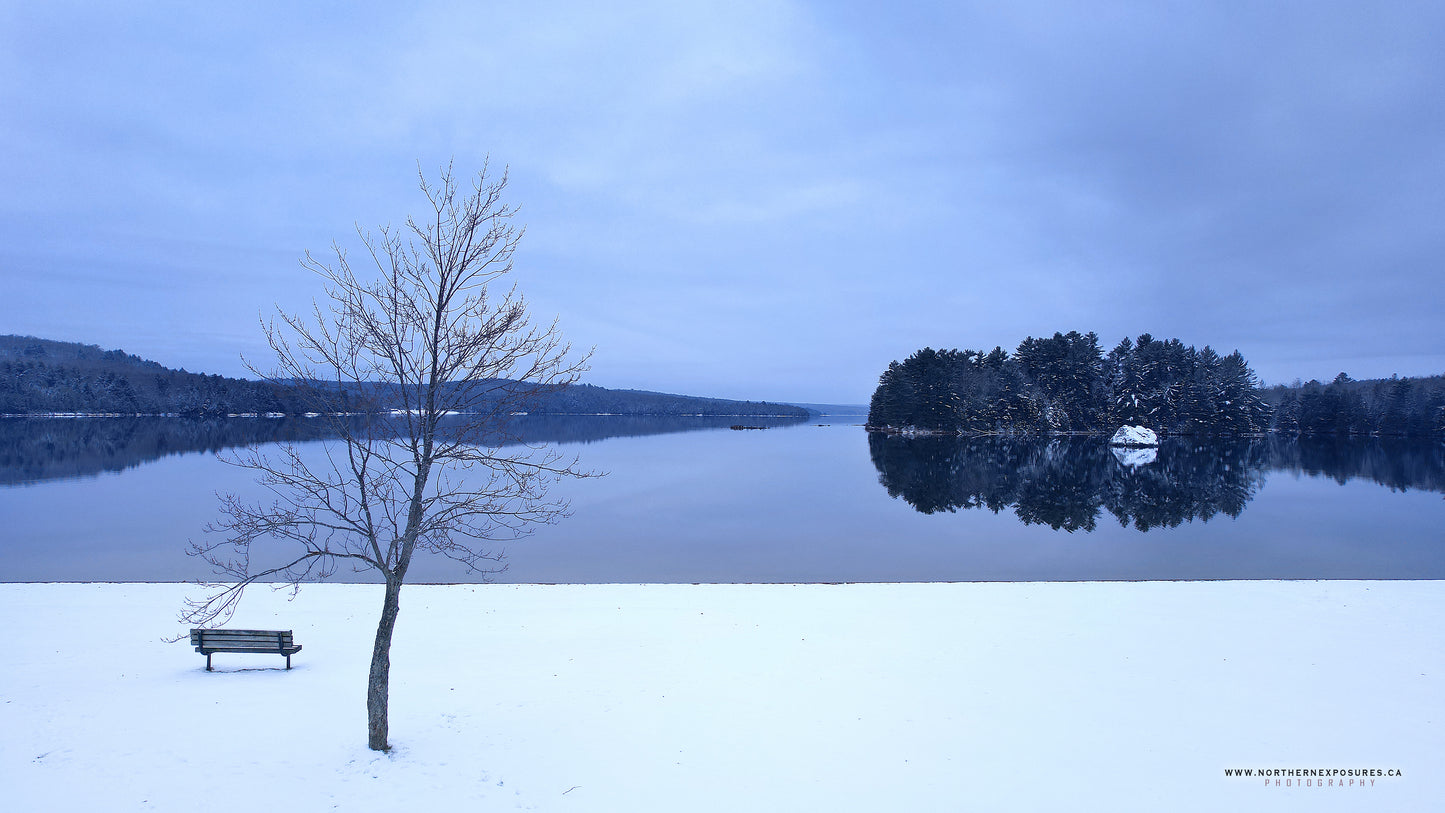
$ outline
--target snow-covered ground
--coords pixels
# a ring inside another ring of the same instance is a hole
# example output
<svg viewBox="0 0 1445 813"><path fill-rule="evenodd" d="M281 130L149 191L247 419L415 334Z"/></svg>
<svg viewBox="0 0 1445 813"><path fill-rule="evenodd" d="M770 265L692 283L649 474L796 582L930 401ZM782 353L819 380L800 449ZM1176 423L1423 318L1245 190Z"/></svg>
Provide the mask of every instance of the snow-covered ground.
<svg viewBox="0 0 1445 813"><path fill-rule="evenodd" d="M310 585L295 601L263 588L248 596L232 627L291 628L304 648L288 673L282 658L217 654L213 674L185 643L169 643L186 585L0 585L6 655L0 675L0 786L6 811L215 810L873 811L1036 810L1429 810L1445 796L1445 584L1437 582L1205 582L730 586L408 586L393 654L392 755L365 749L363 683L380 592L368 585ZM1355 785L1224 776L1233 769L1399 769L1404 775Z"/></svg>

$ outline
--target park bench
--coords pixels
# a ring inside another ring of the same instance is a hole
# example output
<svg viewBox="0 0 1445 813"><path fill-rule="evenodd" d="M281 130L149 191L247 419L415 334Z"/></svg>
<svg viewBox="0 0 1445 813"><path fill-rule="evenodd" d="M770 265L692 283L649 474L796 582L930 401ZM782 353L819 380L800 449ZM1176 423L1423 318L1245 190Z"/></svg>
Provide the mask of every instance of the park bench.
<svg viewBox="0 0 1445 813"><path fill-rule="evenodd" d="M302 647L293 643L293 632L287 630L191 629L190 640L196 651L207 656L206 670L211 672L211 655L216 652L266 654L278 654L286 657L287 669L291 668L291 655L300 651Z"/></svg>

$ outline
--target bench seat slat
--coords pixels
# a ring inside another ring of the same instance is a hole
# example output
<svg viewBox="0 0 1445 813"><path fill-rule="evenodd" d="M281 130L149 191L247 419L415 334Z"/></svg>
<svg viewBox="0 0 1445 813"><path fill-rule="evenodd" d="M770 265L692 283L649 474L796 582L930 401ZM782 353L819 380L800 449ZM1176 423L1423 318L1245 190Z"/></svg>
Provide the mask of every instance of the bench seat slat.
<svg viewBox="0 0 1445 813"><path fill-rule="evenodd" d="M277 647L277 645L270 645L270 647L198 647L194 649L200 653L255 653L259 654L276 653L299 653L302 647Z"/></svg>
<svg viewBox="0 0 1445 813"><path fill-rule="evenodd" d="M236 635L232 634L219 634L209 631L205 631L199 634L192 634L191 639L193 644L206 643L224 643L228 644L263 643L275 644L279 641L284 642L292 640L293 636L289 633L272 633L268 635L260 635L249 633Z"/></svg>

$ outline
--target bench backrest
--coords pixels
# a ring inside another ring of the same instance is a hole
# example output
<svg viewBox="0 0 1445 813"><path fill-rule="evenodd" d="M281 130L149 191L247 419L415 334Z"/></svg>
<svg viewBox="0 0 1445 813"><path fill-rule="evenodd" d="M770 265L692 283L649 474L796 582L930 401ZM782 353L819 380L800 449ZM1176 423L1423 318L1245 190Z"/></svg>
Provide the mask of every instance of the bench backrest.
<svg viewBox="0 0 1445 813"><path fill-rule="evenodd" d="M243 649L261 651L278 651L294 647L292 630L249 630L227 629L192 629L190 633L191 644L196 647L211 648Z"/></svg>

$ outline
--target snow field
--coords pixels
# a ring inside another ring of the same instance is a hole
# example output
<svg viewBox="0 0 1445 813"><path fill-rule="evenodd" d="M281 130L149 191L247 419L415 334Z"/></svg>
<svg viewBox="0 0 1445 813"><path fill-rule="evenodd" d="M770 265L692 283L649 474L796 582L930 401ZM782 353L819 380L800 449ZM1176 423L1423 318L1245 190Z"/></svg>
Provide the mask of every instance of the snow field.
<svg viewBox="0 0 1445 813"><path fill-rule="evenodd" d="M431 809L624 811L1070 809L1151 810L1426 810L1445 795L1445 653L1437 639L1445 623L1445 586L1435 582L1204 582L844 585L407 586L393 656L390 755L365 749L364 682L381 590L371 585L312 585L294 601L263 587L248 595L231 627L291 628L304 648L286 673L282 657L217 654L213 673L187 644L160 640L186 632L174 619L189 586L166 584L0 584L0 609L11 643L0 679L0 777L8 810L187 810L248 811L280 803L297 810ZM1232 768L1401 768L1405 776L1362 788L1275 787L1222 775Z"/></svg>

